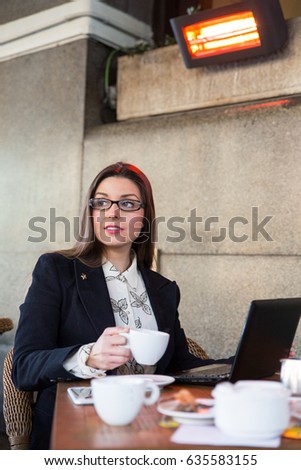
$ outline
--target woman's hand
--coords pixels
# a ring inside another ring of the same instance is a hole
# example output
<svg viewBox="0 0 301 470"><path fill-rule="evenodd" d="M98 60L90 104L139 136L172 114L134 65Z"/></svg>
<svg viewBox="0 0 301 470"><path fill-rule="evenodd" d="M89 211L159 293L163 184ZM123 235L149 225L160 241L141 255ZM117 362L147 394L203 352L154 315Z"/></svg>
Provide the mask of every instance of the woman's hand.
<svg viewBox="0 0 301 470"><path fill-rule="evenodd" d="M94 345L86 364L90 367L102 370L110 370L118 367L124 364L132 357L130 349L122 346L126 345L126 338L120 335L121 332L128 332L130 328L114 327L106 328Z"/></svg>
<svg viewBox="0 0 301 470"><path fill-rule="evenodd" d="M295 347L295 343L293 343L290 350L289 354L289 358L294 358L296 356Z"/></svg>

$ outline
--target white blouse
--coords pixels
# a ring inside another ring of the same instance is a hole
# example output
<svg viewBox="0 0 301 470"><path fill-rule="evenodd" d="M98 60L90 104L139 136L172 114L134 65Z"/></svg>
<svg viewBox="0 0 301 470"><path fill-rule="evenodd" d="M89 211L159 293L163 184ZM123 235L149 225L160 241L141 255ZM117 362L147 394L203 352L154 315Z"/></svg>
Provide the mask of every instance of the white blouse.
<svg viewBox="0 0 301 470"><path fill-rule="evenodd" d="M102 266L109 293L116 326L126 327L134 329L138 329L142 328L154 330L158 330L157 322L152 309L142 276L137 267L137 262L135 255L129 268L121 273L110 261L106 260ZM81 378L90 378L105 375L106 371L92 368L86 365L90 352L94 343L90 343L81 347L78 351L65 360L63 364L66 370ZM117 369L117 374L137 374L145 373L150 374L155 372L156 366L147 366L139 364L133 359L132 359Z"/></svg>

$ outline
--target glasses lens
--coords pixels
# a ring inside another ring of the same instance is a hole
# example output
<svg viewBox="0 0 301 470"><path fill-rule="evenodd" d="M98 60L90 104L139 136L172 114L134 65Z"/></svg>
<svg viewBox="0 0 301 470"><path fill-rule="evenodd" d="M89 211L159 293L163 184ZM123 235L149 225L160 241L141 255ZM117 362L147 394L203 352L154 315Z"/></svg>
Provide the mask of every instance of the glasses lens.
<svg viewBox="0 0 301 470"><path fill-rule="evenodd" d="M107 199L101 198L95 198L90 200L90 204L93 209L97 209L102 210L108 209L111 205L111 201Z"/></svg>
<svg viewBox="0 0 301 470"><path fill-rule="evenodd" d="M108 199L104 198L93 198L89 200L89 205L94 209L102 210L106 210L110 208L111 207L113 203L118 205L119 209L123 210L124 211L135 211L140 209L144 205L140 202L135 200L128 200L112 201Z"/></svg>
<svg viewBox="0 0 301 470"><path fill-rule="evenodd" d="M139 201L131 200L120 200L118 206L119 204L119 208L124 211L132 211L139 210L141 206L141 204Z"/></svg>

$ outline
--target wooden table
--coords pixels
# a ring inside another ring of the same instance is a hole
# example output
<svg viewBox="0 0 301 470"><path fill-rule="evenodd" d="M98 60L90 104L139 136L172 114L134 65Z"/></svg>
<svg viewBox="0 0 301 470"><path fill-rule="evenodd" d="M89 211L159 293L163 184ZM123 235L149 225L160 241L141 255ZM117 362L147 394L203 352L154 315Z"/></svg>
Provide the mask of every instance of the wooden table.
<svg viewBox="0 0 301 470"><path fill-rule="evenodd" d="M67 388L71 386L89 386L89 381L65 383L58 383L52 434L51 449L56 450L74 450L79 449L83 450L104 449L145 449L149 450L156 449L164 450L173 449L216 449L216 447L208 446L182 445L173 443L169 440L174 430L158 426L162 416L157 410L157 405L143 406L134 422L127 426L110 426L103 423L96 413L93 405L77 405L73 404L67 393ZM198 398L210 398L212 388L205 386L185 386ZM301 450L301 441L293 439L282 439L280 448L286 450ZM173 384L164 388L161 392L161 398L168 399L183 386ZM222 450L228 447L217 447Z"/></svg>

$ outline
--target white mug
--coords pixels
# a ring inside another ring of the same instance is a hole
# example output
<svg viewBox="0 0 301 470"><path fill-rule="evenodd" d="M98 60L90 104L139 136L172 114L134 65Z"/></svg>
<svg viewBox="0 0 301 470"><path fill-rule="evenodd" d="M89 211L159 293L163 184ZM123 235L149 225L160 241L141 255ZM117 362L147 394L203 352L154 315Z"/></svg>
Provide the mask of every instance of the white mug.
<svg viewBox="0 0 301 470"><path fill-rule="evenodd" d="M92 392L93 400L96 411L100 418L107 424L119 426L130 424L135 418L140 410L143 404L150 405L156 402L160 395L160 389L155 383L146 381L138 377L129 377L115 376L111 377L96 378L91 380Z"/></svg>
<svg viewBox="0 0 301 470"><path fill-rule="evenodd" d="M225 434L237 437L259 438L266 439L272 438L280 436L289 423L290 416L289 397L289 391L279 382L267 381L261 380L253 381L243 380L232 384L228 382L224 382L217 385L212 391L215 401L214 407L215 425Z"/></svg>
<svg viewBox="0 0 301 470"><path fill-rule="evenodd" d="M119 333L127 339L126 347L130 348L133 356L138 363L144 365L155 365L165 352L168 344L169 338L169 334L161 331L144 329L130 329L129 333Z"/></svg>
<svg viewBox="0 0 301 470"><path fill-rule="evenodd" d="M291 394L297 396L301 396L301 358L288 358L281 360L281 365L280 378L282 383L290 390Z"/></svg>

